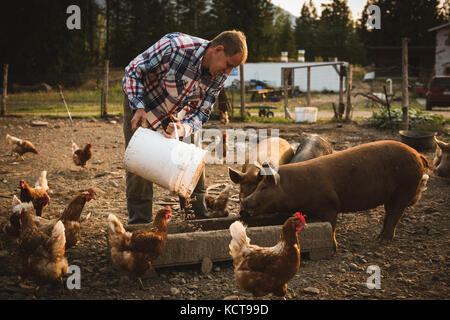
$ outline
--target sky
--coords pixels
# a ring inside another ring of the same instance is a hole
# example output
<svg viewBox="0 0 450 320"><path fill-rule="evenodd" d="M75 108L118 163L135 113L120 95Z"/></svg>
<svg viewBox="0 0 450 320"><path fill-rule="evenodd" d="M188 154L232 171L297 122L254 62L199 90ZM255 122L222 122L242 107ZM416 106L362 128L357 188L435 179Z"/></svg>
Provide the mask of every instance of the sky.
<svg viewBox="0 0 450 320"><path fill-rule="evenodd" d="M301 8L305 2L309 0L271 0L272 3L279 6L285 10L288 11L295 16L298 17L300 13ZM353 20L356 20L360 18L362 10L363 10L367 0L347 0L348 5L351 11L353 16ZM331 3L331 0L313 0L313 2L318 11L319 16L321 12L321 3ZM441 6L444 0L440 0Z"/></svg>
<svg viewBox="0 0 450 320"><path fill-rule="evenodd" d="M292 14L297 17L299 16L301 8L305 2L309 0L271 0L272 3L279 6L285 10L289 11ZM352 13L354 21L359 18L367 0L348 0L348 5ZM318 11L319 16L320 15L321 9L320 3L331 3L331 0L313 0L313 2Z"/></svg>

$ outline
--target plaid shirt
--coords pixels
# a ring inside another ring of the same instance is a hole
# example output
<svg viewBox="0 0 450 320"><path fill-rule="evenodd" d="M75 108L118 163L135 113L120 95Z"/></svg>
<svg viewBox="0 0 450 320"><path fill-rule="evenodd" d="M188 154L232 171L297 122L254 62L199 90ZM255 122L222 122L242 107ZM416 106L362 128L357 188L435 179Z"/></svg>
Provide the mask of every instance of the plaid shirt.
<svg viewBox="0 0 450 320"><path fill-rule="evenodd" d="M123 91L129 100L131 109L144 108L147 113L147 119L153 129L158 128L163 120L167 119L170 114L179 112L183 109L184 117L180 120L185 129L185 138L193 132L201 128L203 124L209 119L211 109L227 77L227 74L213 76L206 72L201 70L202 59L210 42L206 40L177 32L166 35L161 39L133 60L125 69L125 75L123 79Z"/></svg>

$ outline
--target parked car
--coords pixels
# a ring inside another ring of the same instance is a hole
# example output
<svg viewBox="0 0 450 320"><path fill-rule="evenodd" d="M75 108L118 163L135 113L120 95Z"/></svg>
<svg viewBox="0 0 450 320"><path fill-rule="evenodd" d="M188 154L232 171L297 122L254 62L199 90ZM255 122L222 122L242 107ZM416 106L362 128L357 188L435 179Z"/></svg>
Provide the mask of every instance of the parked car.
<svg viewBox="0 0 450 320"><path fill-rule="evenodd" d="M428 90L426 94L426 110L432 110L432 106L450 106L450 76L434 76L431 80Z"/></svg>

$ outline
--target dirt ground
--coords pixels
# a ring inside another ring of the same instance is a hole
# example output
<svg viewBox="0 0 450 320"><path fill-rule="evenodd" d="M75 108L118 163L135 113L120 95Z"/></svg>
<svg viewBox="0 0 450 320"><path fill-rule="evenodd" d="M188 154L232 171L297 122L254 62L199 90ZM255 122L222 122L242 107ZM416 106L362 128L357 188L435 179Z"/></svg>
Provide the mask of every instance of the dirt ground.
<svg viewBox="0 0 450 320"><path fill-rule="evenodd" d="M48 122L47 127L33 127L30 122L37 119L8 117L0 119L0 170L0 223L4 223L10 215L12 196L17 193L21 177L33 185L42 170L48 170L51 202L44 216L57 217L78 191L94 188L98 197L86 205L82 217L91 213L91 217L82 227L82 242L65 252L70 265L78 265L81 269L81 289L65 290L62 295L60 284L45 284L21 278L15 243L0 234L0 299L221 299L234 294L243 299L252 297L238 287L234 279L232 262L215 263L211 273L203 275L199 265L158 269L143 280L146 290L141 290L136 280L121 278L109 261L106 224L107 214L114 213L125 224L127 219L125 199L125 174L122 160L124 148L121 117L105 121L94 119L75 119L73 131L67 119L38 119ZM376 238L381 229L384 207L362 212L339 215L337 229L338 253L328 260L314 261L302 258L299 272L288 284L287 299L449 299L450 235L450 181L431 174L427 189L418 204L406 211L398 226L395 240L387 244L380 244ZM241 124L235 123L230 128L278 128L282 137L293 143L297 142L303 132L319 134L330 141L337 151L368 142L386 139L400 140L399 136L388 131L379 131L355 124L344 124L341 128L334 123L281 125L250 123ZM32 141L40 151L40 155L26 154L24 162L10 155L10 147L4 138L7 133ZM94 154L86 170L80 170L72 163L71 138L80 145L92 141ZM229 182L226 165L208 165L206 169L207 185ZM381 274L381 289L367 289L366 282L369 276L366 270L370 265L379 266ZM161 206L157 203L177 202L177 197L156 185L155 190L154 213ZM237 202L230 202L230 211L236 215L239 209ZM222 124L212 121L205 128L225 128ZM433 152L423 153L432 160ZM176 219L178 206L174 205L174 216ZM239 192L234 185L233 196Z"/></svg>

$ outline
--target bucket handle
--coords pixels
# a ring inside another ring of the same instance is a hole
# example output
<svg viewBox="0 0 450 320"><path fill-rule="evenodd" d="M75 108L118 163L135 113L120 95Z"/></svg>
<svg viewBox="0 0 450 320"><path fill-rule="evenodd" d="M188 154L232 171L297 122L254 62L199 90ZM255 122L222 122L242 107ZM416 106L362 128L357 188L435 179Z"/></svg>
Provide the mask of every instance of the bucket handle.
<svg viewBox="0 0 450 320"><path fill-rule="evenodd" d="M179 140L179 137L177 127L175 123L176 122L171 122L174 124L174 128L175 136L176 140Z"/></svg>

